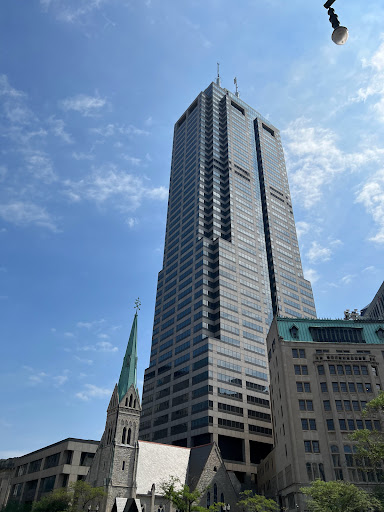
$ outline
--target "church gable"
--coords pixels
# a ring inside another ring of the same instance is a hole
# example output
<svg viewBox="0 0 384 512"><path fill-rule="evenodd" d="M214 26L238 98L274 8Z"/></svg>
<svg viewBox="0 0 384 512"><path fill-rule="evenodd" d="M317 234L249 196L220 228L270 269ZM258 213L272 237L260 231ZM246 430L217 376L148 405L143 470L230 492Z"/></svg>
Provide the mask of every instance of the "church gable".
<svg viewBox="0 0 384 512"><path fill-rule="evenodd" d="M133 409L140 412L141 410L140 398L137 390L135 386L132 384L127 391L120 401L119 406L119 407L130 408L128 409Z"/></svg>

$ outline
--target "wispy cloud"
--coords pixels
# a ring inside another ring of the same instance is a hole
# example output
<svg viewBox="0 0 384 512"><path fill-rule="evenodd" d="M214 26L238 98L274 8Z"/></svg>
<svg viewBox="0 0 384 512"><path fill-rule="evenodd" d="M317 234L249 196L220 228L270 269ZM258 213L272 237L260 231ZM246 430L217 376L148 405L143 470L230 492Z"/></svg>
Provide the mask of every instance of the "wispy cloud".
<svg viewBox="0 0 384 512"><path fill-rule="evenodd" d="M151 186L149 181L142 178L118 169L115 165L111 164L101 168L94 169L91 175L77 182L68 180L64 183L65 187L64 192L72 201L77 201L86 200L94 202L100 206L105 205L110 202L112 206L123 212L133 211L140 207L140 206L145 199L150 199L162 201L166 200L168 196L168 190L163 186L155 187Z"/></svg>
<svg viewBox="0 0 384 512"><path fill-rule="evenodd" d="M105 320L103 319L99 319L101 320L97 320L85 322L81 321L77 322L76 326L80 328L91 329L99 326L105 323Z"/></svg>
<svg viewBox="0 0 384 512"><path fill-rule="evenodd" d="M377 233L369 238L370 241L380 244L384 244L384 170L380 170L368 179L356 196L356 202L362 204L373 219L378 228Z"/></svg>
<svg viewBox="0 0 384 512"><path fill-rule="evenodd" d="M74 142L72 137L65 129L65 125L64 121L53 116L51 116L48 120L47 122L54 136L55 136L61 139L65 142L69 144L71 144Z"/></svg>
<svg viewBox="0 0 384 512"><path fill-rule="evenodd" d="M312 126L310 120L303 118L299 118L289 124L283 132L285 140L284 146L286 151L287 167L289 171L292 188L292 194L296 197L300 197L300 201L308 210L321 200L325 187L330 185L336 176L348 171L355 171L371 162L384 163L384 147L369 146L365 145L358 151L349 153L342 150L337 146L338 136L329 129L318 126Z"/></svg>
<svg viewBox="0 0 384 512"><path fill-rule="evenodd" d="M16 201L5 204L0 204L0 217L7 222L19 226L23 226L34 225L46 228L53 232L58 232L58 228L54 218L48 213L44 207L28 202Z"/></svg>
<svg viewBox="0 0 384 512"><path fill-rule="evenodd" d="M347 285L351 283L356 276L355 274L350 274L343 276L341 279L341 283Z"/></svg>
<svg viewBox="0 0 384 512"><path fill-rule="evenodd" d="M126 220L126 224L131 228L132 228L138 224L138 219L131 217L130 217Z"/></svg>
<svg viewBox="0 0 384 512"><path fill-rule="evenodd" d="M75 23L83 24L87 21L87 17L94 11L98 10L109 0L78 0L74 1L68 0L40 0L40 4L44 12L52 12L57 19L63 22L74 24Z"/></svg>
<svg viewBox="0 0 384 512"><path fill-rule="evenodd" d="M305 278L311 282L313 284L317 282L319 280L320 276L316 270L314 269L308 268L303 270Z"/></svg>
<svg viewBox="0 0 384 512"><path fill-rule="evenodd" d="M303 237L305 235L310 231L311 227L309 223L304 221L299 221L297 222L296 223L296 227L297 235L299 239Z"/></svg>
<svg viewBox="0 0 384 512"><path fill-rule="evenodd" d="M91 365L93 364L93 360L92 359L80 358L80 357L75 355L74 358L74 359L80 363L82 363L90 366Z"/></svg>
<svg viewBox="0 0 384 512"><path fill-rule="evenodd" d="M111 395L112 391L110 389L106 388L99 387L95 385L89 384L85 384L84 389L76 394L75 396L81 400L85 401L89 401L92 398L103 398Z"/></svg>
<svg viewBox="0 0 384 512"><path fill-rule="evenodd" d="M90 96L82 94L78 94L78 95L62 100L60 104L62 109L65 111L75 111L86 117L90 117L98 115L100 110L105 106L107 102L105 98L101 98L99 95L94 96Z"/></svg>
<svg viewBox="0 0 384 512"><path fill-rule="evenodd" d="M306 255L308 259L309 259L311 263L315 263L328 261L332 258L331 257L332 252L330 248L325 247L321 246L318 242L314 241L313 241L310 248L307 253Z"/></svg>
<svg viewBox="0 0 384 512"><path fill-rule="evenodd" d="M117 124L109 123L109 124L95 128L91 128L91 132L105 138L121 135L122 136L146 136L150 135L150 131L143 129L137 127L132 124L128 125Z"/></svg>
<svg viewBox="0 0 384 512"><path fill-rule="evenodd" d="M31 152L27 151L25 155L25 160L29 171L33 176L34 178L42 181L47 184L50 184L57 180L57 177L53 169L53 165L51 160L49 156L45 153L41 151L35 151Z"/></svg>
<svg viewBox="0 0 384 512"><path fill-rule="evenodd" d="M113 344L107 341L100 341L93 345L85 345L87 346L78 347L79 352L80 351L87 351L106 352L117 352L119 347L113 346Z"/></svg>
<svg viewBox="0 0 384 512"><path fill-rule="evenodd" d="M14 88L10 85L8 77L4 74L0 75L0 96L7 96L13 98L20 98L25 97L25 93Z"/></svg>

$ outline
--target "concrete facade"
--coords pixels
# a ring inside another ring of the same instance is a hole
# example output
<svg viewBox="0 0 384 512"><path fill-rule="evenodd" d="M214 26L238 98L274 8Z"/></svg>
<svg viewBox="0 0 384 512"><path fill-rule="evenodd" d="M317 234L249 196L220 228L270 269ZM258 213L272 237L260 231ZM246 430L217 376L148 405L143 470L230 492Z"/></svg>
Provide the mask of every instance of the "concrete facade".
<svg viewBox="0 0 384 512"><path fill-rule="evenodd" d="M380 319L384 321L384 282L383 282L371 303L367 306L361 310L361 315L363 318L375 320L380 320Z"/></svg>
<svg viewBox="0 0 384 512"><path fill-rule="evenodd" d="M99 443L98 441L69 438L59 442L14 459L14 467L11 478L8 482L8 490L1 488L2 495L6 496L3 503L14 501L28 504L38 500L46 493L58 488L66 487L72 482L85 479Z"/></svg>
<svg viewBox="0 0 384 512"><path fill-rule="evenodd" d="M305 503L299 489L316 479L349 481L365 488L377 484L382 477L382 469L375 469L364 463L360 464L354 457L354 446L349 436L353 430L363 428L383 430L383 417L363 417L362 413L366 403L378 395L384 385L384 324L372 321L291 319L274 317L267 339L271 381L271 404L274 432L274 449L259 466L259 490L268 496L274 498L287 510L305 509Z"/></svg>
<svg viewBox="0 0 384 512"><path fill-rule="evenodd" d="M145 372L140 430L140 439L191 447L214 441L219 447L227 468L235 473L245 486L250 487L256 480L257 464L270 450L272 442L268 390L268 371L265 340L274 310L293 317L316 316L311 286L303 276L282 145L279 131L267 120L238 97L220 86L219 82L212 84L196 98L175 124L163 266L158 279L150 363Z"/></svg>

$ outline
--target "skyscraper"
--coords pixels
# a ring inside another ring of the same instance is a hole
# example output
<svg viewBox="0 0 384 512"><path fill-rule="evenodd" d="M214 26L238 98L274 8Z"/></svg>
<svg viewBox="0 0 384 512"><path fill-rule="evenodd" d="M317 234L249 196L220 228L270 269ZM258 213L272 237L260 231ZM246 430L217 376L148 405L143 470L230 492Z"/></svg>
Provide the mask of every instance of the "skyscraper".
<svg viewBox="0 0 384 512"><path fill-rule="evenodd" d="M241 481L255 472L255 464L268 453L272 442L268 388L268 368L265 339L274 312L281 311L285 316L302 317L316 317L311 286L303 275L283 153L279 131L267 120L241 100L238 96L221 87L219 78L194 100L175 125L163 267L158 278L150 367L145 371L140 432L140 439L171 443L183 446L195 446L213 441L217 442L229 469L234 470Z"/></svg>

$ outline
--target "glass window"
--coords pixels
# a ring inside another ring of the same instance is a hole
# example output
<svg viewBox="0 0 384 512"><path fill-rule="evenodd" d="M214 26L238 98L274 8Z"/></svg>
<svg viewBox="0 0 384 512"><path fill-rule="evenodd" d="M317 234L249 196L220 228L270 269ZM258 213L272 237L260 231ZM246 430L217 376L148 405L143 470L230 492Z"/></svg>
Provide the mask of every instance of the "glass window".
<svg viewBox="0 0 384 512"><path fill-rule="evenodd" d="M360 411L360 406L359 401L355 400L352 401L352 406L354 411Z"/></svg>
<svg viewBox="0 0 384 512"><path fill-rule="evenodd" d="M344 409L347 411L351 411L351 402L348 400L344 400Z"/></svg>
<svg viewBox="0 0 384 512"><path fill-rule="evenodd" d="M326 420L327 424L327 427L328 431L333 431L335 430L334 421L333 419L328 419Z"/></svg>
<svg viewBox="0 0 384 512"><path fill-rule="evenodd" d="M332 382L332 386L333 392L339 392L339 383L337 382Z"/></svg>
<svg viewBox="0 0 384 512"><path fill-rule="evenodd" d="M356 383L357 390L359 393L363 393L364 391L364 387L362 383Z"/></svg>
<svg viewBox="0 0 384 512"><path fill-rule="evenodd" d="M325 412L326 411L330 411L331 409L330 402L329 400L325 400L323 402Z"/></svg>
<svg viewBox="0 0 384 512"><path fill-rule="evenodd" d="M341 400L335 400L336 408L337 411L343 411L342 402Z"/></svg>
<svg viewBox="0 0 384 512"><path fill-rule="evenodd" d="M329 372L331 375L335 375L336 374L336 370L335 365L329 365Z"/></svg>
<svg viewBox="0 0 384 512"><path fill-rule="evenodd" d="M339 375L343 375L344 373L344 369L342 365L337 365L337 372Z"/></svg>
<svg viewBox="0 0 384 512"><path fill-rule="evenodd" d="M315 453L320 453L319 442L317 441L312 441L313 451Z"/></svg>
<svg viewBox="0 0 384 512"><path fill-rule="evenodd" d="M301 419L302 430L309 430L308 421L307 419Z"/></svg>
<svg viewBox="0 0 384 512"><path fill-rule="evenodd" d="M328 392L327 385L327 383L326 382L322 382L320 383L321 391L324 392Z"/></svg>
<svg viewBox="0 0 384 512"><path fill-rule="evenodd" d="M314 419L309 419L309 424L310 430L317 430L316 425L316 420Z"/></svg>
<svg viewBox="0 0 384 512"><path fill-rule="evenodd" d="M303 411L307 410L306 409L306 407L305 400L299 400L299 409Z"/></svg>
<svg viewBox="0 0 384 512"><path fill-rule="evenodd" d="M352 370L351 365L345 365L345 371L346 375L352 375Z"/></svg>
<svg viewBox="0 0 384 512"><path fill-rule="evenodd" d="M313 451L312 450L311 441L304 441L305 452L309 453Z"/></svg>
<svg viewBox="0 0 384 512"><path fill-rule="evenodd" d="M356 420L356 425L357 429L364 429L363 422L363 420L359 419Z"/></svg>
<svg viewBox="0 0 384 512"><path fill-rule="evenodd" d="M349 391L354 393L356 392L356 388L355 383L351 382L348 382L348 387Z"/></svg>
<svg viewBox="0 0 384 512"><path fill-rule="evenodd" d="M371 383L365 383L365 386L366 392L371 393L372 393L372 387Z"/></svg>
<svg viewBox="0 0 384 512"><path fill-rule="evenodd" d="M339 419L339 425L341 430L347 430L346 422L345 419Z"/></svg>
<svg viewBox="0 0 384 512"><path fill-rule="evenodd" d="M303 392L303 383L301 382L296 382L297 392Z"/></svg>
<svg viewBox="0 0 384 512"><path fill-rule="evenodd" d="M346 382L340 382L339 385L340 383L340 388L341 392L347 392L347 386Z"/></svg>
<svg viewBox="0 0 384 512"><path fill-rule="evenodd" d="M313 401L311 400L307 400L306 402L306 406L308 411L312 411L314 410L313 405Z"/></svg>
<svg viewBox="0 0 384 512"><path fill-rule="evenodd" d="M348 419L348 429L351 430L355 430L355 423L353 419Z"/></svg>
<svg viewBox="0 0 384 512"><path fill-rule="evenodd" d="M304 382L304 391L308 393L311 392L310 383L308 382Z"/></svg>
<svg viewBox="0 0 384 512"><path fill-rule="evenodd" d="M360 375L360 367L357 365L353 365L353 371L354 375Z"/></svg>
<svg viewBox="0 0 384 512"><path fill-rule="evenodd" d="M316 368L318 369L318 373L319 375L323 375L325 374L324 367L323 365L320 365Z"/></svg>

